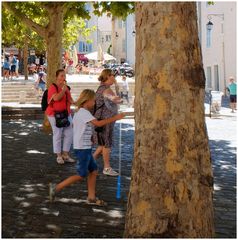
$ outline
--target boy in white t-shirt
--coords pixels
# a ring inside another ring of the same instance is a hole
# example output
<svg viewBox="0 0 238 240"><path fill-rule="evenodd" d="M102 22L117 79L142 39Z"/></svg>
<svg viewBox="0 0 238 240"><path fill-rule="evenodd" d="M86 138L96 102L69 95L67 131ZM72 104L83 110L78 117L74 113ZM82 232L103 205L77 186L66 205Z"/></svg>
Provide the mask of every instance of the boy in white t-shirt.
<svg viewBox="0 0 238 240"><path fill-rule="evenodd" d="M78 109L73 118L73 131L74 133L73 142L76 158L77 156L77 171L78 175L71 176L57 185L50 183L49 189L49 193L50 201L52 202L57 192L61 191L64 188L78 181L80 181L87 177L88 177L88 199L87 197L88 204L102 206L106 205L104 201L96 198L95 192L97 171L97 164L93 157L92 152L92 138L93 126L100 127L115 121L123 118L125 114L119 114L111 118L106 119L98 121L89 111L94 107L95 103L95 92L89 89L85 89L80 95L79 99L75 102Z"/></svg>

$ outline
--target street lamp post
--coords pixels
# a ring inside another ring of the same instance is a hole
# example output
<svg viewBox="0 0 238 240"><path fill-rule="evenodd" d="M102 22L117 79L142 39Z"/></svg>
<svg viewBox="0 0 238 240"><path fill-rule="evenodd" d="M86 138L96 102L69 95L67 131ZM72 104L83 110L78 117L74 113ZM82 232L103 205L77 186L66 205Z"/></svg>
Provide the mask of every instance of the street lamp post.
<svg viewBox="0 0 238 240"><path fill-rule="evenodd" d="M226 79L225 62L225 50L224 35L224 31L223 27L225 26L222 25L222 54L223 69L224 85L224 93L226 97ZM224 14L208 14L207 17L209 21L206 25L207 29L208 30L212 30L213 26L213 23L211 22L212 16L221 18L222 22L223 25L224 21Z"/></svg>

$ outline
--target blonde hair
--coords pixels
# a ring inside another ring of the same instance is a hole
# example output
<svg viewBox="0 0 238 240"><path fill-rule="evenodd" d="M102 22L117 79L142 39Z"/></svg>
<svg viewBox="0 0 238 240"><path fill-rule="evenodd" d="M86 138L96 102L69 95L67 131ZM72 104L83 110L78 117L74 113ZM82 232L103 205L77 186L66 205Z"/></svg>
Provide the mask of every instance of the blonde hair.
<svg viewBox="0 0 238 240"><path fill-rule="evenodd" d="M112 76L112 70L110 69L104 69L101 73L98 79L100 82L104 82L107 81L108 78L111 74Z"/></svg>
<svg viewBox="0 0 238 240"><path fill-rule="evenodd" d="M75 104L79 110L81 108L83 104L89 100L93 99L95 96L96 95L94 91L90 89L84 89L81 93L78 99L75 103Z"/></svg>

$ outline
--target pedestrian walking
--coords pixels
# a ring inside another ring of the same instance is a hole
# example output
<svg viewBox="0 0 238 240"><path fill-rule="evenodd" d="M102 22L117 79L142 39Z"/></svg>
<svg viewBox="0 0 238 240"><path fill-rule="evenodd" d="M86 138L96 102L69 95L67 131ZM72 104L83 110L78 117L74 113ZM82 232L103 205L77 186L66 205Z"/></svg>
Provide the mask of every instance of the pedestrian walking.
<svg viewBox="0 0 238 240"><path fill-rule="evenodd" d="M15 56L14 57L13 53L11 53L9 58L10 66L10 72L11 80L13 80L13 77L16 76L16 68L17 60Z"/></svg>
<svg viewBox="0 0 238 240"><path fill-rule="evenodd" d="M81 181L87 177L88 185L88 192L87 203L92 205L103 206L107 204L104 201L96 197L95 188L96 190L96 178L98 171L97 164L93 157L92 152L92 137L93 125L99 127L106 125L121 119L124 117L124 114L119 114L107 119L101 120L97 120L90 112L95 104L95 92L89 89L85 89L80 95L78 99L75 104L78 109L77 109L73 119L73 128L74 132L73 143L74 148L77 159L77 175L70 176L70 177L58 184L50 184L49 193L51 203L54 199L55 195L66 187L76 182Z"/></svg>
<svg viewBox="0 0 238 240"><path fill-rule="evenodd" d="M58 164L63 164L66 162L70 162L72 163L76 161L69 156L69 152L73 141L73 133L71 112L70 107L73 102L73 100L71 96L70 89L67 85L65 72L62 68L56 71L56 84L51 85L48 90L48 106L45 112L48 118L52 128L53 132L53 151L58 156L56 160ZM63 138L63 152L61 144L62 136Z"/></svg>
<svg viewBox="0 0 238 240"><path fill-rule="evenodd" d="M19 75L19 60L20 59L16 58L16 76L18 79Z"/></svg>
<svg viewBox="0 0 238 240"><path fill-rule="evenodd" d="M117 104L121 103L121 98L114 93L110 87L114 84L117 84L113 73L111 69L104 69L101 73L98 79L101 83L99 87L96 92L96 103L94 113L95 118L100 119L104 119L112 117L118 114L118 108ZM103 156L104 164L103 174L111 176L116 176L119 174L113 170L110 164L110 153L113 143L113 134L114 122L104 126L103 128L95 128L94 139L95 143L99 145L98 146L94 154L94 158L97 159L101 155Z"/></svg>
<svg viewBox="0 0 238 240"><path fill-rule="evenodd" d="M128 104L129 104L129 85L125 74L122 78L122 88L120 92L121 99L125 99L124 98L126 99Z"/></svg>
<svg viewBox="0 0 238 240"><path fill-rule="evenodd" d="M5 79L9 80L10 70L10 66L9 57L7 56L5 56L3 66L3 76L5 81Z"/></svg>
<svg viewBox="0 0 238 240"><path fill-rule="evenodd" d="M228 87L228 90L230 94L230 106L232 110L232 112L233 114L236 109L237 111L236 105L237 99L236 95L237 95L236 83L235 82L234 77L230 77L229 79L230 83Z"/></svg>
<svg viewBox="0 0 238 240"><path fill-rule="evenodd" d="M42 93L43 92L45 91L46 79L46 74L43 69L44 68L40 67L39 70L38 76L37 89L41 89Z"/></svg>

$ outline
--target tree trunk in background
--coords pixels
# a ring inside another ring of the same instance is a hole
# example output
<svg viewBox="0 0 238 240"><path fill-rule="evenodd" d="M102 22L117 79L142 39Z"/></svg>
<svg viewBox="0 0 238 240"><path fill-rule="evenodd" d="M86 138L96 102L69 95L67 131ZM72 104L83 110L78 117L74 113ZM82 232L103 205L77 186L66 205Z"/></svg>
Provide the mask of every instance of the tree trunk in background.
<svg viewBox="0 0 238 240"><path fill-rule="evenodd" d="M136 7L136 69L135 104L135 144L131 183L127 211L125 231L125 237L143 237L206 238L214 236L213 210L212 194L213 188L213 178L208 139L205 122L204 105L204 95L205 79L198 36L195 2L183 2L173 3L165 2L141 3L137 2Z"/></svg>
<svg viewBox="0 0 238 240"><path fill-rule="evenodd" d="M50 21L46 31L46 35L47 55L47 66L47 87L49 87L55 80L55 75L56 71L62 67L62 48L63 26L63 4L55 4L55 7L50 10L51 11L50 16Z"/></svg>
<svg viewBox="0 0 238 240"><path fill-rule="evenodd" d="M28 40L26 36L25 41L23 52L23 60L24 72L25 80L28 80Z"/></svg>

